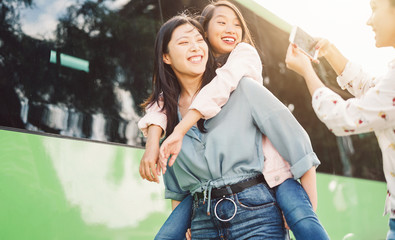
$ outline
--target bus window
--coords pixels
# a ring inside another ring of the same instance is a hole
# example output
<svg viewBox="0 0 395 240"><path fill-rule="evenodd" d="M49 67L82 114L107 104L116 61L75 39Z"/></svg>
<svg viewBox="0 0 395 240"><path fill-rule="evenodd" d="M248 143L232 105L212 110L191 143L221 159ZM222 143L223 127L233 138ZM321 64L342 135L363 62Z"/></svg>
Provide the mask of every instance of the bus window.
<svg viewBox="0 0 395 240"><path fill-rule="evenodd" d="M159 4L158 0L134 1L69 1L64 8L55 8L60 1L34 1L8 1L4 3L7 18L4 24L0 25L2 35L0 39L0 126L38 132L56 133L60 135L109 142L113 142L139 146L143 145L143 139L137 128L137 123L142 113L139 105L148 94L151 79L154 38L161 23Z"/></svg>

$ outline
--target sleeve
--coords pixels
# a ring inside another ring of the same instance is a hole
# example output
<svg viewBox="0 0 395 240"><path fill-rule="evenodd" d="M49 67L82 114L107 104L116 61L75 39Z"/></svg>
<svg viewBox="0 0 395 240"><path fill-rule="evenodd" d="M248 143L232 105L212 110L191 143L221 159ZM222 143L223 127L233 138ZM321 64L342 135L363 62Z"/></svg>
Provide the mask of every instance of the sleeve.
<svg viewBox="0 0 395 240"><path fill-rule="evenodd" d="M152 125L156 125L160 126L163 130L163 134L162 137L166 136L165 135L167 124L167 118L166 114L164 110L162 112L163 102L164 101L159 101L159 104L157 103L156 102L146 108L146 114L139 120L138 125L139 128L142 132L145 137L147 137L148 132L147 131L149 126Z"/></svg>
<svg viewBox="0 0 395 240"><path fill-rule="evenodd" d="M189 191L186 191L182 190L179 184L176 176L174 172L174 166L170 167L168 167L166 172L163 177L165 188L165 197L166 199L170 199L178 201L182 201L186 196L190 194Z"/></svg>
<svg viewBox="0 0 395 240"><path fill-rule="evenodd" d="M288 109L285 105L280 102L270 91L252 81L243 81L247 87L242 89L244 90L250 106L254 123L260 129L261 133L265 134L283 158L290 164L292 173L295 179L298 179L306 173L311 167L315 166L317 167L320 163L311 145L310 139L307 133Z"/></svg>
<svg viewBox="0 0 395 240"><path fill-rule="evenodd" d="M257 81L261 84L263 83L262 74L262 64L259 55L254 47L246 43L239 43L231 53L225 65L216 70L216 76L210 83L203 87L192 103L189 109L197 109L203 116L206 119L212 118L220 111L222 106L228 101L231 92L235 90L240 81L243 76L249 77Z"/></svg>
<svg viewBox="0 0 395 240"><path fill-rule="evenodd" d="M337 77L337 81L339 86L344 90L347 89L350 93L356 97L360 97L365 93L371 88L375 86L377 82L376 78L373 77L366 73L362 70L361 66L348 62L342 74Z"/></svg>
<svg viewBox="0 0 395 240"><path fill-rule="evenodd" d="M312 104L315 112L318 117L335 135L340 136L369 132L389 128L395 126L395 89L392 83L395 73L393 73L380 80L376 86L371 88L363 95L358 98L353 98L346 100L342 99L340 96L329 89L324 87L316 90L313 95Z"/></svg>

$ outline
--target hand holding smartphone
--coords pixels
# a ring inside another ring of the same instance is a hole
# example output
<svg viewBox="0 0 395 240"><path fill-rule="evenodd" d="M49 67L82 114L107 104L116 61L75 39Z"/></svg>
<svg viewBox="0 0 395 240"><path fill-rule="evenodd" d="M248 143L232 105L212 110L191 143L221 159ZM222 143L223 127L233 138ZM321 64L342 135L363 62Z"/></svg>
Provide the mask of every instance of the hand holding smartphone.
<svg viewBox="0 0 395 240"><path fill-rule="evenodd" d="M316 61L318 57L318 54L319 50L315 49L315 45L317 44L317 41L299 27L298 26L294 26L291 32L289 39L290 43L296 44L301 51L305 54L312 60Z"/></svg>

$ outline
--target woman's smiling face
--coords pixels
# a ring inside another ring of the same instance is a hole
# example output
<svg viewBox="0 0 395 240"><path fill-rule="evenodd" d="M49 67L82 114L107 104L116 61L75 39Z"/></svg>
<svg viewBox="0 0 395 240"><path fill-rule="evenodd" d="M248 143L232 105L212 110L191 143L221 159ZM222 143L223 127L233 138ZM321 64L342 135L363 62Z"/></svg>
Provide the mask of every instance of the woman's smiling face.
<svg viewBox="0 0 395 240"><path fill-rule="evenodd" d="M206 32L208 40L210 43L214 56L218 57L217 56L231 52L242 39L243 32L240 21L236 14L231 8L224 6L219 6L214 9L213 15L208 25L207 32Z"/></svg>
<svg viewBox="0 0 395 240"><path fill-rule="evenodd" d="M389 0L371 0L371 5L372 13L367 23L370 27L371 26L376 35L375 37L376 41L376 47L386 47L390 46L395 47L395 6L391 5Z"/></svg>
<svg viewBox="0 0 395 240"><path fill-rule="evenodd" d="M195 77L202 76L206 68L206 64L208 59L208 47L203 37L200 33L195 27L190 24L183 24L175 29L172 34L170 42L168 44L168 53L163 54L163 61L171 66L178 79L182 79L184 77Z"/></svg>

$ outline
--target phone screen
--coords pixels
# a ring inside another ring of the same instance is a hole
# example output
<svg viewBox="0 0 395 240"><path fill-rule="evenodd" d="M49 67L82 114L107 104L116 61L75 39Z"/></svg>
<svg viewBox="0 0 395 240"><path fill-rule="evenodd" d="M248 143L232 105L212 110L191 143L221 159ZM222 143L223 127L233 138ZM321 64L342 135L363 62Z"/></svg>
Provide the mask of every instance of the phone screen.
<svg viewBox="0 0 395 240"><path fill-rule="evenodd" d="M297 27L294 37L293 42L294 43L300 48L312 57L312 59L315 54L315 49L316 41L308 34L301 29L302 28Z"/></svg>

